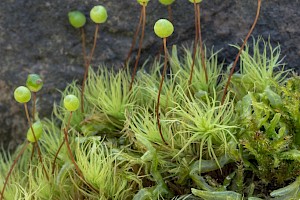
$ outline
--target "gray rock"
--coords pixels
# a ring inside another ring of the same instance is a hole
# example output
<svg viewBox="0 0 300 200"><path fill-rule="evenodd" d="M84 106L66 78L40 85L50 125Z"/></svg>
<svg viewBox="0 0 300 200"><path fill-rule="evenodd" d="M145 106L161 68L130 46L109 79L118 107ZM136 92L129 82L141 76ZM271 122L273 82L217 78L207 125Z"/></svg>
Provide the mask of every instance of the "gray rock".
<svg viewBox="0 0 300 200"><path fill-rule="evenodd" d="M46 1L28 0L0 0L0 89L1 93L0 100L0 143L4 144L5 148L12 148L18 143L25 139L25 135L27 128L26 120L22 105L16 103L13 99L13 90L19 85L24 85L28 73L38 73L43 77L45 84L43 89L39 95L40 117L47 116L51 113L53 101L59 100L60 94L56 89L62 89L73 80L81 81L83 74L83 62L80 38L80 32L69 25L67 15L69 11L77 9L82 11L88 16L90 8L100 2L93 0L89 1L69 0L51 0ZM219 58L227 63L233 62L237 50L227 44L241 44L241 40L244 38L254 19L257 1L253 0L204 0L202 4L202 24L203 38L208 47L214 46L214 49L223 49ZM119 68L127 55L138 19L140 7L135 0L102 0L101 4L107 7L109 17L108 22L100 26L100 35L92 64L95 67L104 62L109 67ZM273 44L281 43L282 53L289 67L299 70L300 56L300 29L299 25L300 17L300 0L277 0L267 1L263 0L261 14L258 23L253 34L256 38L259 34L266 38L270 37ZM175 33L169 40L169 45L176 44L190 44L194 37L193 5L186 0L176 0L173 6ZM167 8L159 4L157 0L151 0L147 8L148 17L141 62L150 56L154 56L158 52L162 41L153 34L152 28L156 20L162 17L167 18ZM85 31L86 29L88 49L92 46L94 24L89 19Z"/></svg>

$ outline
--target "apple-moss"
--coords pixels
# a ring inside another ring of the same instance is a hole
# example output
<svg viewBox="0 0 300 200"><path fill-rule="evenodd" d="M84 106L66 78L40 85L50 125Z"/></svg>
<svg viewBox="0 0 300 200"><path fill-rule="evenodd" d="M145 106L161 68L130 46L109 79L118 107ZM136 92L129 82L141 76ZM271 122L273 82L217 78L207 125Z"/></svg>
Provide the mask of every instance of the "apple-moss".
<svg viewBox="0 0 300 200"><path fill-rule="evenodd" d="M98 23L102 23L106 22L108 16L105 7L101 6L102 5L97 5L92 8L90 12L90 16L93 22Z"/></svg>
<svg viewBox="0 0 300 200"><path fill-rule="evenodd" d="M170 5L176 0L159 0L160 3L164 5Z"/></svg>
<svg viewBox="0 0 300 200"><path fill-rule="evenodd" d="M154 31L157 36L161 38L166 38L170 36L174 31L174 27L172 23L169 20L165 19L160 19L155 23L154 27Z"/></svg>
<svg viewBox="0 0 300 200"><path fill-rule="evenodd" d="M78 109L79 105L79 99L74 95L67 95L64 99L64 107L69 111L76 111Z"/></svg>
<svg viewBox="0 0 300 200"><path fill-rule="evenodd" d="M14 97L17 102L22 103L28 103L26 102L30 101L31 97L31 93L29 89L27 87L23 86L19 86L19 87L15 89L14 93Z"/></svg>
<svg viewBox="0 0 300 200"><path fill-rule="evenodd" d="M188 0L192 3L198 3L202 2L202 0Z"/></svg>
<svg viewBox="0 0 300 200"><path fill-rule="evenodd" d="M86 22L86 18L84 14L79 11L72 11L68 13L68 15L69 21L72 26L76 28L80 28L84 26Z"/></svg>
<svg viewBox="0 0 300 200"><path fill-rule="evenodd" d="M35 74L29 74L27 78L26 85L29 89L29 90L33 92L37 92L42 88L43 84L43 82L39 75Z"/></svg>
<svg viewBox="0 0 300 200"><path fill-rule="evenodd" d="M43 127L41 121L39 121L35 122L32 126L33 132L34 130L34 135L33 134L31 128L28 129L27 134L27 140L30 142L35 142L39 140L42 135L43 131ZM35 138L34 138L34 136L35 136ZM35 139L36 138L36 139L35 141Z"/></svg>
<svg viewBox="0 0 300 200"><path fill-rule="evenodd" d="M150 0L137 0L137 2L141 5L145 5L143 4L147 5Z"/></svg>

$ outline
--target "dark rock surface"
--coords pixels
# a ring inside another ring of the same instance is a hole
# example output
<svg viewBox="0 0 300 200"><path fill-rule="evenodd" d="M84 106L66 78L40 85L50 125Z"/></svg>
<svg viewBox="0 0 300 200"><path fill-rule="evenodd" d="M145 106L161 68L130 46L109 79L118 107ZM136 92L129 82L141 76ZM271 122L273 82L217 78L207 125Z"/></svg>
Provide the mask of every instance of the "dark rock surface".
<svg viewBox="0 0 300 200"><path fill-rule="evenodd" d="M0 7L0 112L0 143L3 143L5 148L12 148L24 139L27 128L26 120L22 105L16 103L13 99L13 90L19 85L24 85L28 73L37 73L41 75L45 82L44 88L39 95L40 116L50 116L53 100L59 100L60 95L57 89L61 90L71 81L77 79L81 81L83 70L80 37L80 32L69 25L67 17L68 11L76 9L81 10L88 16L90 9L97 4L103 4L107 9L109 18L106 24L100 26L100 35L92 64L94 67L104 62L109 66L120 67L126 56L130 46L134 30L138 21L140 7L135 0L105 0L99 1L91 0L87 1L73 0L0 0ZM227 45L241 43L252 23L255 16L257 0L204 0L202 4L202 23L203 37L208 48L214 45L215 49L224 49L219 57L228 63L233 61L237 50ZM253 35L256 37L261 34L266 40L270 35L272 44L281 43L282 53L289 67L299 70L300 62L300 0L263 0L261 14ZM175 33L169 44L179 44L186 43L190 44L194 36L193 5L186 0L176 0L173 6ZM158 18L167 17L167 9L155 0L151 0L147 8L148 17L142 59L146 59L150 55L155 55L162 42L153 34L152 27ZM86 29L88 47L92 46L92 37L94 30L94 25L89 19Z"/></svg>

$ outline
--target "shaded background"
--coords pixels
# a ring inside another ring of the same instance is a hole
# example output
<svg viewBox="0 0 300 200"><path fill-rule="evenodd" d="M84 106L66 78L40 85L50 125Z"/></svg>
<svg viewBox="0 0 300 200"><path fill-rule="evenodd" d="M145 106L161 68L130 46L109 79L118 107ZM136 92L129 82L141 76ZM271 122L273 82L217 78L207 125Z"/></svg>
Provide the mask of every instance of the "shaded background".
<svg viewBox="0 0 300 200"><path fill-rule="evenodd" d="M92 64L94 66L104 63L109 67L119 68L122 64L130 47L133 35L138 19L141 6L134 0L92 0L88 1L78 0L0 0L0 138L0 143L4 144L4 149L11 149L24 140L27 129L25 114L22 106L13 100L13 91L17 86L25 84L28 73L36 73L41 75L45 82L43 90L38 94L40 117L50 116L54 100L59 102L60 94L57 89L61 90L73 80L82 80L83 74L83 62L81 50L80 32L69 25L67 13L72 10L80 10L88 16L91 8L98 4L104 5L107 9L109 17L107 22L100 26L100 35ZM235 57L237 50L227 44L241 44L241 40L245 37L254 19L257 5L257 0L204 0L202 4L202 29L204 42L210 49L213 45L215 50L223 48L220 54L220 60L224 60L228 65ZM260 34L266 39L270 36L272 44L281 44L282 52L288 67L299 71L300 55L300 0L262 0L261 15L253 34L255 38ZM174 19L175 33L169 41L169 45L176 44L191 44L194 37L194 28L193 5L186 0L176 0L172 6ZM154 35L152 28L156 20L163 17L167 19L167 8L157 2L159 0L150 0L147 9L147 27L142 54L142 61L156 54L161 45L161 40ZM92 47L94 24L88 19L85 29L87 34L87 46Z"/></svg>

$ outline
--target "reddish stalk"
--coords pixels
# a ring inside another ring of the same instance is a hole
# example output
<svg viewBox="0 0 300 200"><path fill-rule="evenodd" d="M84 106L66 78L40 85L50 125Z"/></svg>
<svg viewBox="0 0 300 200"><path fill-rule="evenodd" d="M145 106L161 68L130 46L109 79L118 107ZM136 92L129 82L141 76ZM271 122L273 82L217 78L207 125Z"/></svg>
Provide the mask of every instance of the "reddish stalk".
<svg viewBox="0 0 300 200"><path fill-rule="evenodd" d="M96 24L96 26L94 36L93 46L88 60L87 65L88 66L89 66L92 60L93 55L96 47L98 34L99 28L99 24Z"/></svg>
<svg viewBox="0 0 300 200"><path fill-rule="evenodd" d="M142 20L142 31L139 43L139 48L137 56L135 63L134 69L131 79L130 88L129 86L129 91L131 91L133 84L139 61L141 53L141 52L143 41L145 29L146 17L146 5L147 4L143 3L142 10L143 15Z"/></svg>
<svg viewBox="0 0 300 200"><path fill-rule="evenodd" d="M126 58L124 64L124 68L123 68L124 70L127 66L127 64L130 58L134 47L136 43L136 41L138 34L140 31L140 27L142 23L143 17L143 9L141 9L139 20L139 22L136 28L136 29L133 39L129 52Z"/></svg>
<svg viewBox="0 0 300 200"><path fill-rule="evenodd" d="M172 4L168 5L168 20L171 22L173 22L173 18L171 5ZM162 52L164 47L163 44L162 44L155 58L158 59Z"/></svg>
<svg viewBox="0 0 300 200"><path fill-rule="evenodd" d="M67 149L72 162L74 165L76 170L79 175L79 176L83 178L83 175L76 162L72 152L70 146L68 139L68 134L66 129L64 129L64 133Z"/></svg>
<svg viewBox="0 0 300 200"><path fill-rule="evenodd" d="M96 192L100 192L98 190L88 183L86 181L84 177L82 172L76 162L70 146L70 144L68 140L68 129L69 129L72 116L73 112L70 112L70 114L67 125L63 130L64 132L64 139L60 146L59 147L58 151L56 152L54 161L52 165L53 166L52 170L52 174L54 174L55 169L55 165L56 159L57 158L60 151L64 143L66 143L67 149L72 162L73 163L78 174L81 179L92 189Z"/></svg>
<svg viewBox="0 0 300 200"><path fill-rule="evenodd" d="M35 120L35 116L36 102L36 92L32 92L33 94L33 101L32 116L33 120ZM31 160L32 162L33 158L35 150L35 145L33 145L31 156Z"/></svg>
<svg viewBox="0 0 300 200"><path fill-rule="evenodd" d="M159 130L159 133L162 140L166 145L168 145L163 136L162 131L161 125L160 122L160 116L159 112L160 102L160 98L162 87L164 80L165 75L167 70L167 64L168 56L166 42L166 38L163 38L164 51L165 57L164 62L164 66L161 80L158 93L157 102L155 111L156 111L157 122Z"/></svg>
<svg viewBox="0 0 300 200"><path fill-rule="evenodd" d="M84 113L84 98L85 84L88 73L88 68L87 66L89 65L86 65L84 74L84 78L82 83L81 98L81 112Z"/></svg>
<svg viewBox="0 0 300 200"><path fill-rule="evenodd" d="M70 112L70 115L68 121L67 127L63 129L65 130L63 130L64 132L64 140L66 144L68 152L72 162L74 165L76 170L80 177L84 180L83 175L76 162L72 152L70 146L68 139L68 131L70 124L71 119L72 117L72 113L74 112Z"/></svg>
<svg viewBox="0 0 300 200"><path fill-rule="evenodd" d="M35 149L35 145L32 146L31 160L32 162L34 155Z"/></svg>
<svg viewBox="0 0 300 200"><path fill-rule="evenodd" d="M40 162L42 163L42 167L48 181L49 181L49 177L44 165L42 159L42 154L40 150L38 142L35 142L35 146L36 145L39 158Z"/></svg>
<svg viewBox="0 0 300 200"><path fill-rule="evenodd" d="M36 92L32 92L33 94L33 102L32 115L33 120L35 120L35 116L36 104Z"/></svg>
<svg viewBox="0 0 300 200"><path fill-rule="evenodd" d="M84 76L82 84L81 101L81 111L83 114L84 110L84 98L85 84L88 74L89 67L92 60L92 59L94 52L94 51L96 47L97 40L99 27L99 24L96 24L96 26L94 36L94 40L93 45L89 58L86 58L85 69Z"/></svg>
<svg viewBox="0 0 300 200"><path fill-rule="evenodd" d="M172 4L168 5L168 18L170 22L174 22L173 21L172 9L171 5Z"/></svg>
<svg viewBox="0 0 300 200"><path fill-rule="evenodd" d="M85 71L84 75L84 79L82 85L81 102L82 102L81 107L81 111L84 112L84 94L85 84L85 80L87 76L88 66L88 58L86 56L86 43L84 28L82 27L79 29L81 30L82 46L82 50L84 62Z"/></svg>
<svg viewBox="0 0 300 200"><path fill-rule="evenodd" d="M228 80L225 86L221 102L222 105L224 103L228 88L233 74L238 61L241 54L248 40L256 25L259 17L261 5L261 0L258 0L256 15L256 16L252 25L241 47L240 48L238 53L236 57L232 67L229 75Z"/></svg>
<svg viewBox="0 0 300 200"><path fill-rule="evenodd" d="M28 110L27 105L27 103L24 103L24 107L26 115L29 125L34 137L35 142L36 141L35 143L38 153L39 160L42 166L44 172L46 176L47 180L49 180L49 177L45 168L42 158L42 156L38 142L38 140L36 138L33 127L32 126L31 120L30 119Z"/></svg>
<svg viewBox="0 0 300 200"><path fill-rule="evenodd" d="M72 162L73 163L78 174L83 181L85 181L88 186L92 189L97 192L99 192L98 190L88 183L86 182L82 172L76 162L73 154L71 150L70 145L68 139L68 130L70 125L70 121L72 116L72 112L70 112L70 114L67 126L64 130L64 140L66 144L68 152ZM60 145L62 146L62 145L64 142ZM61 148L60 146L60 148L59 151Z"/></svg>
<svg viewBox="0 0 300 200"><path fill-rule="evenodd" d="M155 59L159 59L160 56L163 50L163 44L162 44L159 49L159 50L156 55L155 58Z"/></svg>
<svg viewBox="0 0 300 200"><path fill-rule="evenodd" d="M196 2L194 0L194 10L195 20L194 18L195 22L195 38L193 52L192 62L190 75L188 83L188 86L190 86L192 82L193 73L194 69L195 61L197 50L198 41L199 35L198 36L199 32L198 29L199 31L198 25L199 25L198 21L197 8Z"/></svg>
<svg viewBox="0 0 300 200"><path fill-rule="evenodd" d="M198 27L199 42L200 48L201 64L205 74L205 79L207 84L208 82L208 76L206 67L205 58L204 52L203 49L203 44L202 39L201 28L200 11L200 3L198 3L197 6L197 11Z"/></svg>
<svg viewBox="0 0 300 200"><path fill-rule="evenodd" d="M54 173L56 165L56 161L59 153L65 141L65 138L64 138L57 151L54 158L52 166L52 176Z"/></svg>
<svg viewBox="0 0 300 200"><path fill-rule="evenodd" d="M17 163L17 162L22 155L25 151L29 144L29 143L27 140L26 142L19 153L18 154L17 156L14 160L12 166L11 166L9 171L5 179L5 180L0 196L0 200L3 200L4 198L4 192L8 182L10 176L14 168Z"/></svg>
<svg viewBox="0 0 300 200"><path fill-rule="evenodd" d="M86 49L86 41L84 29L82 26L80 29L81 32L82 46L83 60L84 58L85 68L87 64Z"/></svg>

